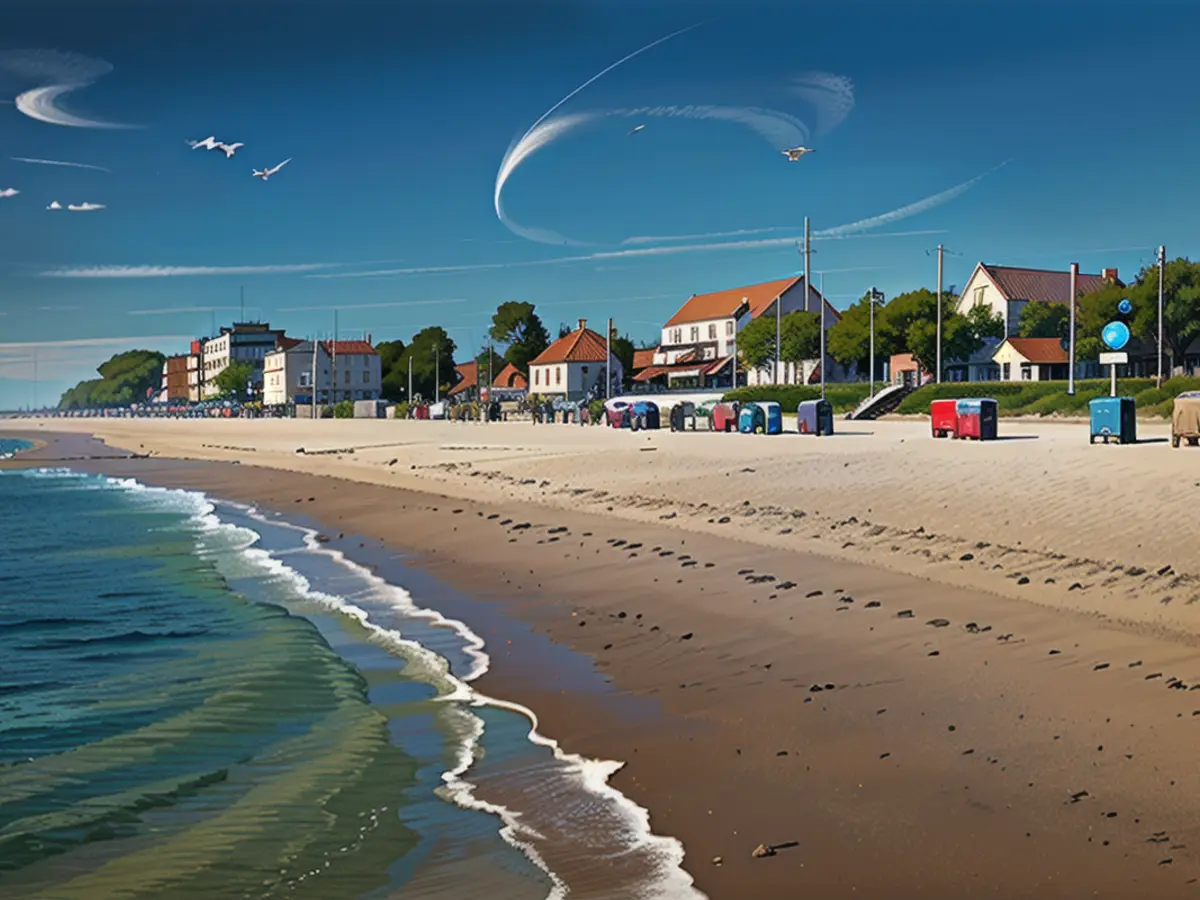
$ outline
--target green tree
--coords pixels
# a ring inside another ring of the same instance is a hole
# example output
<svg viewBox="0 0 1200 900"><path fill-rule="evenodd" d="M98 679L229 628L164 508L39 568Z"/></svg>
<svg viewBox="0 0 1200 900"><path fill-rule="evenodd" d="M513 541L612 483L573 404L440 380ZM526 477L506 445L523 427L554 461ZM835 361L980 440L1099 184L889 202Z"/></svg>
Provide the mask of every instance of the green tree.
<svg viewBox="0 0 1200 900"><path fill-rule="evenodd" d="M1058 338L1065 337L1069 329L1070 307L1064 303L1028 302L1022 310L1019 321L1019 336L1023 338Z"/></svg>
<svg viewBox="0 0 1200 900"><path fill-rule="evenodd" d="M407 362L404 354L406 346L402 340L379 342L375 348L380 358L381 370L381 391L384 398L393 402L400 402L406 399L407 381Z"/></svg>
<svg viewBox="0 0 1200 900"><path fill-rule="evenodd" d="M827 334L827 350L832 358L845 366L856 365L864 371L868 368L870 356L870 296L866 294L843 311L838 322L831 327ZM884 355L879 342L880 307L876 305L876 359Z"/></svg>
<svg viewBox="0 0 1200 900"><path fill-rule="evenodd" d="M426 400L432 400L436 392L443 396L455 380L454 354L458 347L441 326L430 326L413 335L397 364L403 377L403 387L406 397L409 360L412 359L413 387L414 394L419 395ZM435 392L435 385L439 386L439 391Z"/></svg>
<svg viewBox="0 0 1200 900"><path fill-rule="evenodd" d="M232 361L214 378L213 383L218 387L220 399L226 399L244 401L248 398L249 392L248 386L254 375L255 369L251 363L244 361Z"/></svg>
<svg viewBox="0 0 1200 900"><path fill-rule="evenodd" d="M1163 281L1163 342L1164 354L1181 361L1188 347L1200 334L1200 264L1183 257L1166 262ZM1157 344L1158 324L1158 267L1144 267L1124 293L1134 305L1132 332L1152 346Z"/></svg>
<svg viewBox="0 0 1200 900"><path fill-rule="evenodd" d="M781 361L794 363L819 357L820 332L819 313L795 311L783 316L779 322L780 348ZM748 323L738 335L737 342L740 359L748 368L761 369L773 368L776 352L776 321L774 316L762 315Z"/></svg>
<svg viewBox="0 0 1200 900"><path fill-rule="evenodd" d="M965 314L973 333L980 339L989 339L1002 340L1005 336L1005 322L1001 315L992 311L990 307L983 305L975 305Z"/></svg>
<svg viewBox="0 0 1200 900"><path fill-rule="evenodd" d="M1118 316L1118 305L1121 299L1126 296L1126 289L1116 284L1109 284L1102 288L1079 298L1077 310L1076 353L1076 360L1093 361L1098 359L1100 354L1108 349L1102 342L1101 333L1104 326ZM1135 304L1135 327L1137 309ZM1131 330L1136 331L1131 325Z"/></svg>
<svg viewBox="0 0 1200 900"><path fill-rule="evenodd" d="M636 349L634 344L628 335L620 336L614 326L610 336L610 348L613 355L620 363L623 371L623 388L627 389L632 385L634 353Z"/></svg>
<svg viewBox="0 0 1200 900"><path fill-rule="evenodd" d="M150 389L157 390L161 383L162 368L165 356L157 351L133 350L115 355L96 369L102 378L83 381L62 394L58 406L63 409L74 409L127 406L133 403L145 402Z"/></svg>
<svg viewBox="0 0 1200 900"><path fill-rule="evenodd" d="M494 341L504 346L504 359L524 373L528 373L529 363L549 346L550 341L548 332L536 312L533 303L510 301L500 305L493 317L489 335Z"/></svg>

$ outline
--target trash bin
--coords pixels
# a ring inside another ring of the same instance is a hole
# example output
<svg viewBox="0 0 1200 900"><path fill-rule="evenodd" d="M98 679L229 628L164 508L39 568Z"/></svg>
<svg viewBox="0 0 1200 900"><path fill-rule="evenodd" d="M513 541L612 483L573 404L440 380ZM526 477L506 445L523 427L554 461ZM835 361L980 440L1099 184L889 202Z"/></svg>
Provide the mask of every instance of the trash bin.
<svg viewBox="0 0 1200 900"><path fill-rule="evenodd" d="M756 403L748 403L739 411L738 422L738 430L743 434L753 434L765 430L765 414L761 406Z"/></svg>
<svg viewBox="0 0 1200 900"><path fill-rule="evenodd" d="M959 399L956 404L957 428L955 437L960 438L973 438L977 440L993 440L997 439L998 423L998 404L996 400L988 398Z"/></svg>
<svg viewBox="0 0 1200 900"><path fill-rule="evenodd" d="M764 416L764 434L775 435L782 433L782 409L779 403L775 402L764 402L759 405L763 412Z"/></svg>
<svg viewBox="0 0 1200 900"><path fill-rule="evenodd" d="M957 411L957 399L943 399L930 402L931 430L932 436L936 438L948 437L953 438L957 437L958 422Z"/></svg>
<svg viewBox="0 0 1200 900"><path fill-rule="evenodd" d="M615 428L627 428L631 427L630 414L630 406L607 407L607 417L609 426Z"/></svg>
<svg viewBox="0 0 1200 900"><path fill-rule="evenodd" d="M740 405L737 401L733 402L716 404L712 409L711 424L714 431L730 432L737 430Z"/></svg>
<svg viewBox="0 0 1200 900"><path fill-rule="evenodd" d="M1133 397L1106 397L1089 400L1090 426L1089 443L1094 443L1097 437L1103 437L1106 444L1113 440L1119 443L1136 443L1136 407Z"/></svg>
<svg viewBox="0 0 1200 900"><path fill-rule="evenodd" d="M656 403L646 401L637 401L632 406L631 417L636 421L632 427L646 429L658 429L660 425L660 410Z"/></svg>
<svg viewBox="0 0 1200 900"><path fill-rule="evenodd" d="M833 434L833 422L832 405L826 400L812 400L801 402L797 408L797 427L800 434L829 435Z"/></svg>

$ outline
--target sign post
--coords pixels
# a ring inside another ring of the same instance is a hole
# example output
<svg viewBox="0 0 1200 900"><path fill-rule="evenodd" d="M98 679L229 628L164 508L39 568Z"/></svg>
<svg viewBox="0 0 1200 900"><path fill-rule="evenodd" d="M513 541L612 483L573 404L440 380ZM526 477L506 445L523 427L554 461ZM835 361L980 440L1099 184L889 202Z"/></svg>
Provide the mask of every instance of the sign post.
<svg viewBox="0 0 1200 900"><path fill-rule="evenodd" d="M1102 342L1114 352L1100 353L1099 362L1110 366L1111 374L1111 397L1117 397L1116 371L1117 365L1128 364L1128 353L1123 350L1130 340L1131 333L1127 323L1118 318L1106 323L1101 332ZM1132 312L1132 302L1124 297L1118 304L1118 314L1122 317L1128 317Z"/></svg>

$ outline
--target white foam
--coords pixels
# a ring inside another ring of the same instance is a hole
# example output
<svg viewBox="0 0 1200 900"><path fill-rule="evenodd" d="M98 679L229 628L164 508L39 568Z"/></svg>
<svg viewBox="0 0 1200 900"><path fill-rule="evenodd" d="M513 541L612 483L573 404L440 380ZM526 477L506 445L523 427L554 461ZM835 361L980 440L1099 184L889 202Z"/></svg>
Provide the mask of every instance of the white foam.
<svg viewBox="0 0 1200 900"><path fill-rule="evenodd" d="M564 900L569 888L547 864L532 842L545 837L522 820L521 813L475 796L476 787L464 777L476 760L485 723L465 707L488 706L516 713L530 721L529 742L548 749L586 792L611 802L627 823L624 836L629 851L648 851L658 862L655 882L638 887L637 895L644 900L706 900L682 865L684 856L683 845L675 838L653 834L648 812L609 784L609 779L624 766L625 762L587 758L564 751L555 740L540 733L536 713L521 704L486 696L469 685L488 671L490 661L483 639L462 622L417 605L410 594L318 540L317 530L262 516L255 507L229 503L253 520L301 532L307 552L326 555L369 585L375 595L405 615L428 620L432 626L450 629L462 640L464 654L471 660L467 673L455 675L448 660L397 631L372 622L368 611L346 599L313 589L309 580L271 553L256 547L261 535L251 529L224 522L216 515L216 506L203 492L147 486L133 479L100 478L89 489L117 488L141 495L161 506L186 514L195 526L201 552L238 555L261 573L287 583L299 596L356 619L375 639L398 650L407 661L410 675L436 688L438 701L448 701L447 714L459 718L456 729L463 736L453 766L442 774L446 798L464 808L487 812L501 820L500 837L524 854L553 884L546 900ZM95 479L66 469L24 470L38 477L70 477Z"/></svg>

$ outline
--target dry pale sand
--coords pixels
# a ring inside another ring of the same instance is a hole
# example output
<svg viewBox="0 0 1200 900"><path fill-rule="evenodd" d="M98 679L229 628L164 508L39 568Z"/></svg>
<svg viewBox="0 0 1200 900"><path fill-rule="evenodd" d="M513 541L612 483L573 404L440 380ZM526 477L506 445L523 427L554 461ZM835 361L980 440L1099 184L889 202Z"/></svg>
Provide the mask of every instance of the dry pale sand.
<svg viewBox="0 0 1200 900"><path fill-rule="evenodd" d="M334 529L376 537L418 553L439 576L474 589L562 643L590 654L625 692L660 702L662 715L639 719L558 690L559 681L492 634L495 667L482 689L529 704L569 750L629 761L615 784L651 810L655 830L682 838L697 882L712 898L873 897L1176 897L1200 890L1194 814L1200 782L1192 757L1200 721L1197 586L1196 533L1188 513L1198 495L1200 453L1156 443L1089 448L1084 426L1001 423L1014 440L976 445L933 441L919 422L838 423L848 433L826 438L621 433L597 428L392 422L63 422L140 453L244 462L241 466L171 465L152 459L105 463L110 470L311 515ZM754 844L799 841L769 860L750 859ZM1166 432L1142 425L1144 438Z"/></svg>

